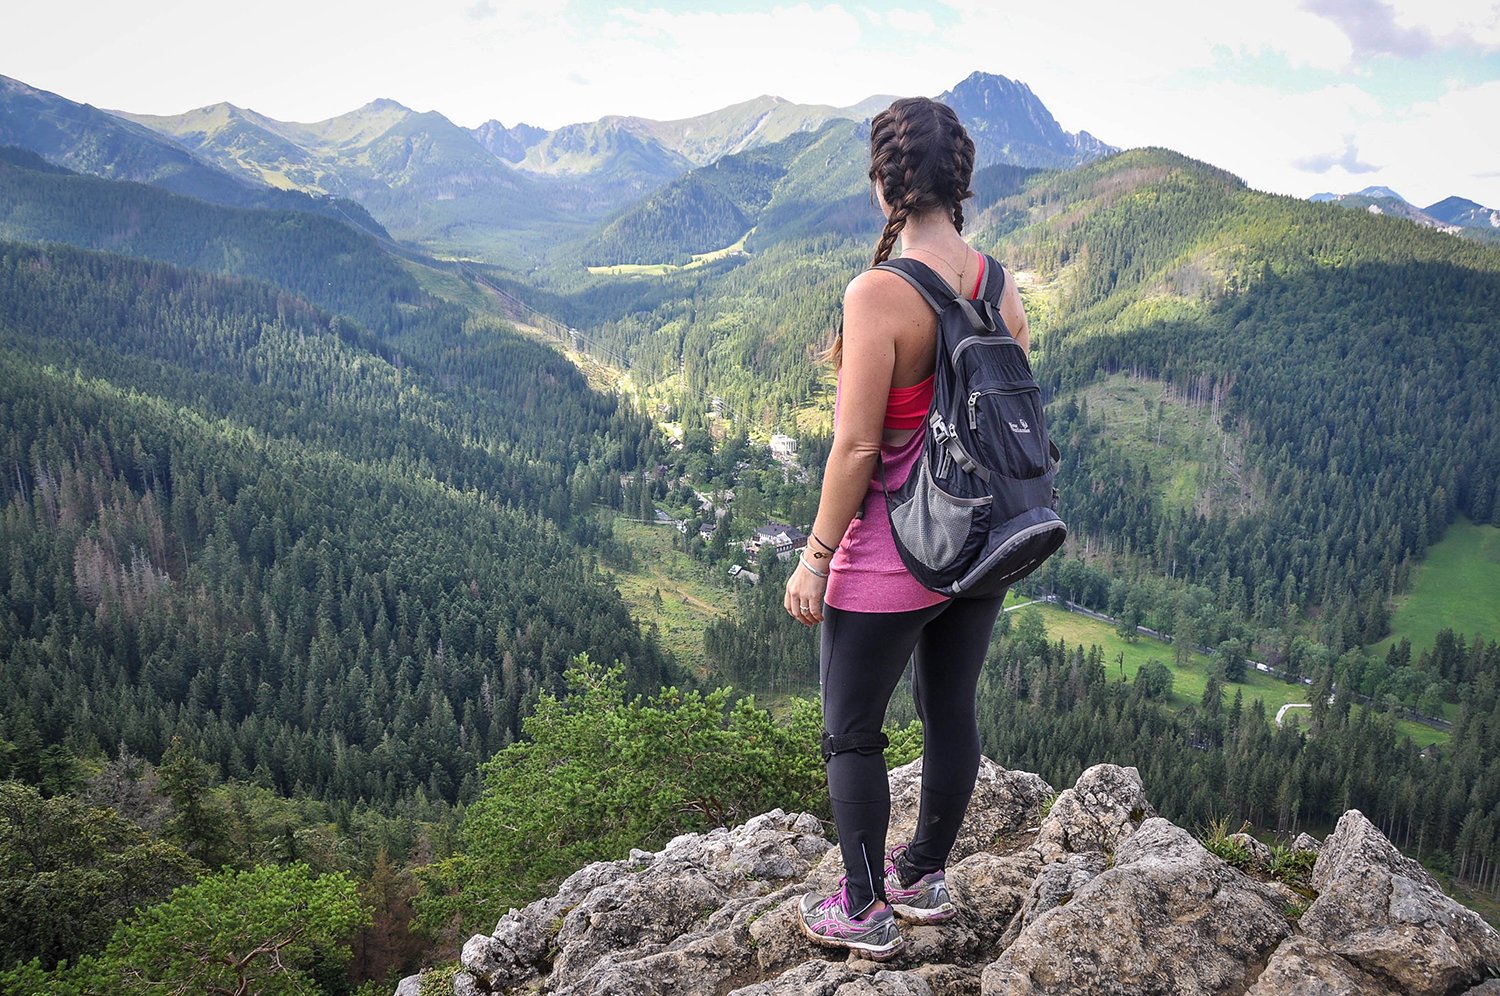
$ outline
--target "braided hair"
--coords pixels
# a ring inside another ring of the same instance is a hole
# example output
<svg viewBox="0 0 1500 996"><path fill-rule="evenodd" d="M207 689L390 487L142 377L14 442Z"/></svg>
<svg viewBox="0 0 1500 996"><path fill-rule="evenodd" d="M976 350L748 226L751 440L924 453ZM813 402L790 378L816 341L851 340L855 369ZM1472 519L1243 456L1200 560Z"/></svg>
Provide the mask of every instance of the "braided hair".
<svg viewBox="0 0 1500 996"><path fill-rule="evenodd" d="M888 259L909 218L936 210L944 210L960 233L965 223L961 203L974 194L970 187L975 157L975 146L952 108L926 97L898 99L873 119L871 126L869 176L873 191L878 190L891 210L872 259L872 266ZM842 339L841 332L826 355L837 367L841 359Z"/></svg>

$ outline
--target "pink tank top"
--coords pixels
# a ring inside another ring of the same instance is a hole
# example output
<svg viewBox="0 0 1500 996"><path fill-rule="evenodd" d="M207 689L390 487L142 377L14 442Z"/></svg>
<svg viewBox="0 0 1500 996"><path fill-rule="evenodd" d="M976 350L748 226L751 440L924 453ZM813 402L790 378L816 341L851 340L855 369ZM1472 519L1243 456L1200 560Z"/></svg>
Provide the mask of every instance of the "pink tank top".
<svg viewBox="0 0 1500 996"><path fill-rule="evenodd" d="M830 575L825 594L826 603L842 610L878 613L900 612L923 608L946 601L947 597L931 591L920 584L905 567L894 544L883 491L878 472L871 482L862 505L862 515L851 522L830 563ZM904 482L921 453L925 432L917 431L900 447L881 446L881 455L889 487L894 489Z"/></svg>

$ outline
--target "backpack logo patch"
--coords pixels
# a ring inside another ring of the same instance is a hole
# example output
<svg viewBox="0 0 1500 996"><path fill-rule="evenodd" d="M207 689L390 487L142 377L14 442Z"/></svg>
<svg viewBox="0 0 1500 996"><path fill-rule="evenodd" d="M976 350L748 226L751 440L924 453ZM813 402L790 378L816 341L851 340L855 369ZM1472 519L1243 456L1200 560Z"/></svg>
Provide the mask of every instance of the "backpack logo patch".
<svg viewBox="0 0 1500 996"><path fill-rule="evenodd" d="M1020 434L1031 434L1031 428L1025 419L1020 419L1019 422L1015 421L1008 421L1009 427L1013 433Z"/></svg>

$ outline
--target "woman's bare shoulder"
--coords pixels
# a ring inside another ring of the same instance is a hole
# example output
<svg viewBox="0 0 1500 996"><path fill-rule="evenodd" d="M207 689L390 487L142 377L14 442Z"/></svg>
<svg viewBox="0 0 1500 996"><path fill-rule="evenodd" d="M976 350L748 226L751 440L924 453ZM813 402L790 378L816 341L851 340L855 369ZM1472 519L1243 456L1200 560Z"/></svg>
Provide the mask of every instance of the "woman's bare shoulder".
<svg viewBox="0 0 1500 996"><path fill-rule="evenodd" d="M882 311L915 301L921 303L916 293L902 276L888 270L872 268L862 272L852 279L846 288L844 300L846 310L852 307Z"/></svg>

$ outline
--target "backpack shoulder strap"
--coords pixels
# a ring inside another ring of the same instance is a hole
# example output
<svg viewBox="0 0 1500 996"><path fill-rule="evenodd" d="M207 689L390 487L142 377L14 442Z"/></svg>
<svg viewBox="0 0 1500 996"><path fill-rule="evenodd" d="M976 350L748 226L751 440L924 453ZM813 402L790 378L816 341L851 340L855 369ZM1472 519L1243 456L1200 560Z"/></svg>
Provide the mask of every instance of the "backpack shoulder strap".
<svg viewBox="0 0 1500 996"><path fill-rule="evenodd" d="M1005 282L1005 272L1001 264L988 254L984 254L984 272L982 284L976 298L982 300L989 300L998 308L1004 290Z"/></svg>
<svg viewBox="0 0 1500 996"><path fill-rule="evenodd" d="M915 288L939 316L948 305L957 303L974 333L1009 333L998 311L1005 281L1003 267L991 257L986 254L984 274L978 297L972 300L955 293L944 279L922 261L907 257L900 257L882 262L873 267L897 273ZM986 308L975 308L976 301L990 306Z"/></svg>
<svg viewBox="0 0 1500 996"><path fill-rule="evenodd" d="M899 257L878 263L872 268L885 270L897 274L913 286L935 312L941 313L943 309L955 296L951 288L937 273L921 261L907 257Z"/></svg>

